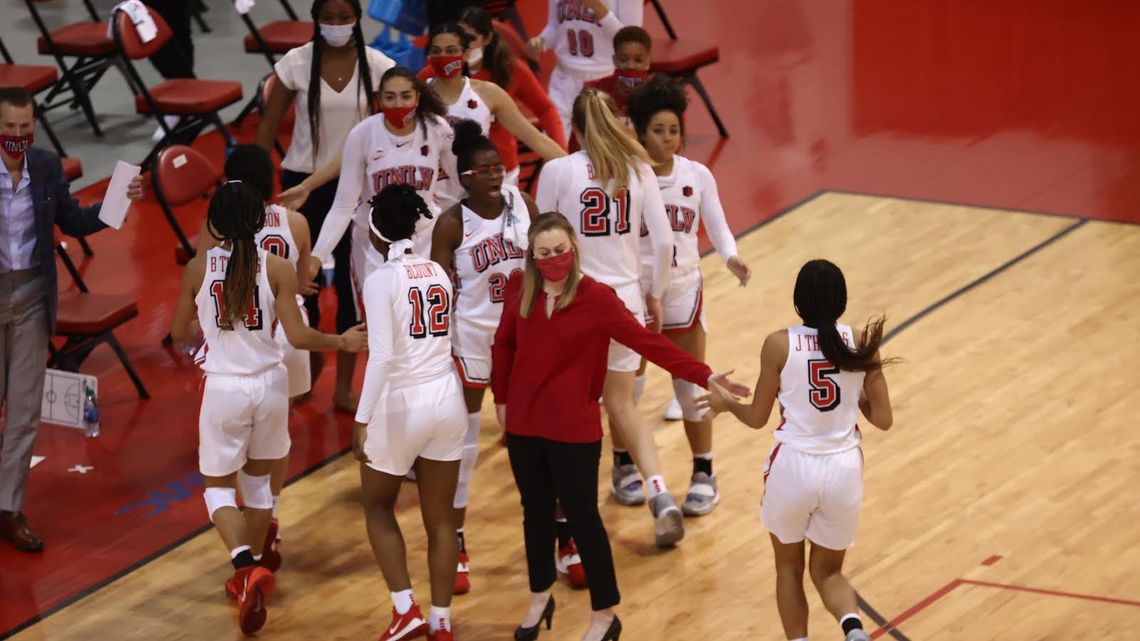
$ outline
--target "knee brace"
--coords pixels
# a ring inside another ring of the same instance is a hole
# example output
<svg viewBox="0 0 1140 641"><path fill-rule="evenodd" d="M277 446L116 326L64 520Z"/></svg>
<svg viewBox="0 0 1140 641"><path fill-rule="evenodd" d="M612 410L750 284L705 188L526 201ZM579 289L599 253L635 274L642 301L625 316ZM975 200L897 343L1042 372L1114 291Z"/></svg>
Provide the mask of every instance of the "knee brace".
<svg viewBox="0 0 1140 641"><path fill-rule="evenodd" d="M698 422L705 419L705 412L697 407L697 401L702 394L701 388L693 383L680 379L673 379L672 382L676 397L682 409L683 420L693 422Z"/></svg>
<svg viewBox="0 0 1140 641"><path fill-rule="evenodd" d="M480 413L476 412L467 415L468 424L461 456L457 486L452 506L457 509L465 508L468 502L469 486L477 461L479 452L478 445L478 437L480 429Z"/></svg>
<svg viewBox="0 0 1140 641"><path fill-rule="evenodd" d="M239 486L245 506L249 508L268 510L273 508L273 500L270 481L270 475L258 476L250 476L243 471L239 471L237 475Z"/></svg>
<svg viewBox="0 0 1140 641"><path fill-rule="evenodd" d="M203 497L207 508L210 521L214 523L214 516L217 511L226 507L231 507L237 510L236 495L236 489L223 487L208 487L204 489Z"/></svg>

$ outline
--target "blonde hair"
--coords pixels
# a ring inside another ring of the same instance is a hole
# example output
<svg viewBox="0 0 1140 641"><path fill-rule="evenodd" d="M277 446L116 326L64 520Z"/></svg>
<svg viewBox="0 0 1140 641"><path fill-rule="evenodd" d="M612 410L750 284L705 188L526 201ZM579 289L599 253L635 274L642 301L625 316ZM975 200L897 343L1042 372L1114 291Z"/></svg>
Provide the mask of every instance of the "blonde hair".
<svg viewBox="0 0 1140 641"><path fill-rule="evenodd" d="M580 93L573 104L572 124L584 137L582 144L595 170L595 177L612 196L629 188L631 179L630 169L642 163L649 163L649 156L632 131L617 119L615 103L610 95L597 89L587 88Z"/></svg>
<svg viewBox="0 0 1140 641"><path fill-rule="evenodd" d="M541 233L556 230L561 230L566 233L574 252L573 265L561 295L555 306L555 311L568 307L574 301L581 278L579 247L574 229L568 220L559 212L545 212L536 217L530 224L528 235L528 249L526 253L522 289L520 299L520 316L525 319L530 318L539 292L544 284L543 278L536 266L533 250L536 237Z"/></svg>

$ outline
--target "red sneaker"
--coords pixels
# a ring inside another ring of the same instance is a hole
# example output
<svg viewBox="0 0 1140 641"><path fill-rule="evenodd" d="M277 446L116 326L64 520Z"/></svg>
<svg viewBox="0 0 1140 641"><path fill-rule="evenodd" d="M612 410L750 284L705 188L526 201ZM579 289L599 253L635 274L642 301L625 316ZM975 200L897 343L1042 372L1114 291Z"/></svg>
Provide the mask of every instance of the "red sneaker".
<svg viewBox="0 0 1140 641"><path fill-rule="evenodd" d="M273 590L275 583L275 578L272 572L259 566L251 566L236 570L232 581L236 590L239 607L239 627L244 634L251 635L261 629L266 621L267 611L264 604L264 600ZM227 592L231 584L227 581Z"/></svg>
<svg viewBox="0 0 1140 641"><path fill-rule="evenodd" d="M392 622L387 629L380 637L379 641L394 641L425 637L429 631L429 626L417 605L413 604L407 613L401 615L393 608L392 612L393 616Z"/></svg>
<svg viewBox="0 0 1140 641"><path fill-rule="evenodd" d="M441 629L433 633L428 633L428 641L455 641L455 637L452 632L448 630Z"/></svg>
<svg viewBox="0 0 1140 641"><path fill-rule="evenodd" d="M262 567L274 573L279 570L283 562L283 558L281 554L275 547L271 548L267 547L264 551L262 557L258 563Z"/></svg>
<svg viewBox="0 0 1140 641"><path fill-rule="evenodd" d="M466 594L470 590L469 567L469 556L464 552L460 552L458 560L457 570L454 581L453 594L458 595Z"/></svg>
<svg viewBox="0 0 1140 641"><path fill-rule="evenodd" d="M566 574L572 587L577 588L583 588L587 586L586 575L576 545L571 538L566 547L560 549L556 561L556 568L559 573Z"/></svg>

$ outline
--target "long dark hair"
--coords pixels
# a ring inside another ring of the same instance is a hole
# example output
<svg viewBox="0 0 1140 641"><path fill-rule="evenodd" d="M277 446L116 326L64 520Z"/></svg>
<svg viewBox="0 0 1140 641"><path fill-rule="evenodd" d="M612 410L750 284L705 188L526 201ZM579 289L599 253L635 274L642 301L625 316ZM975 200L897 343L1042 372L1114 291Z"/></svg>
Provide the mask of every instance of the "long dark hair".
<svg viewBox="0 0 1140 641"><path fill-rule="evenodd" d="M804 264L798 274L794 290L794 302L797 312L807 326L817 330L821 352L830 362L841 370L866 372L878 370L891 363L894 359L880 360L878 352L883 341L884 316L869 321L853 350L843 339L835 324L847 308L847 289L843 273L835 264L823 259L815 259Z"/></svg>
<svg viewBox="0 0 1140 641"><path fill-rule="evenodd" d="M256 145L248 144L235 146L226 160L223 171L227 179L233 181L240 181L255 188L261 196L263 200L268 202L274 196L274 165L268 152Z"/></svg>
<svg viewBox="0 0 1140 641"><path fill-rule="evenodd" d="M452 149L457 161L457 171L461 175L472 167L474 155L481 151L493 151L497 153L497 149L494 145L482 132L481 126L477 122L467 119L461 119L453 124L454 138Z"/></svg>
<svg viewBox="0 0 1140 641"><path fill-rule="evenodd" d="M448 112L446 107L432 89L409 69L401 66L395 66L384 73L381 79L379 88L382 93L387 82L394 78L404 78L410 81L414 89L419 95L416 115L421 125L426 126L426 120L429 115L436 115L445 118Z"/></svg>
<svg viewBox="0 0 1140 641"><path fill-rule="evenodd" d="M432 215L430 209L414 187L403 183L394 183L386 186L370 200L372 225L388 239L394 241L412 238L416 231L416 224L421 217L431 219Z"/></svg>
<svg viewBox="0 0 1140 641"><path fill-rule="evenodd" d="M433 41L438 35L447 34L455 35L459 39L464 55L462 74L465 76L469 75L469 71L465 56L468 49L473 38L456 23L449 22L432 25L429 31L428 43L425 47L425 54L430 56L430 51Z"/></svg>
<svg viewBox="0 0 1140 641"><path fill-rule="evenodd" d="M667 75L658 73L653 75L634 90L629 99L628 113L638 137L644 137L650 121L655 114L662 111L670 111L676 115L680 123L682 140L685 132L684 113L687 109L688 101L684 86L681 82Z"/></svg>
<svg viewBox="0 0 1140 641"><path fill-rule="evenodd" d="M255 236L265 225L265 203L254 186L238 181L231 181L218 188L210 202L208 210L209 233L220 242L230 242L231 254L228 261L224 280L220 314L222 329L232 330L235 322L241 323L254 301L258 263L258 254Z"/></svg>
<svg viewBox="0 0 1140 641"><path fill-rule="evenodd" d="M321 86L321 41L319 16L321 8L328 0L314 0L311 9L311 16L314 26L311 42L313 47L307 103L313 153L314 159L319 149L320 98ZM375 92L372 85L371 72L366 53L364 37L361 29L362 7L359 0L343 0L351 6L356 16L356 20L353 31L353 40L357 54L358 74L357 93L358 101L362 89L366 98L366 103L370 112L375 108Z"/></svg>
<svg viewBox="0 0 1140 641"><path fill-rule="evenodd" d="M483 7L469 6L460 15L458 22L468 25L487 40L483 52L483 66L489 70L493 82L505 89L511 85L516 63L516 58L510 47L506 45L496 31L490 14Z"/></svg>

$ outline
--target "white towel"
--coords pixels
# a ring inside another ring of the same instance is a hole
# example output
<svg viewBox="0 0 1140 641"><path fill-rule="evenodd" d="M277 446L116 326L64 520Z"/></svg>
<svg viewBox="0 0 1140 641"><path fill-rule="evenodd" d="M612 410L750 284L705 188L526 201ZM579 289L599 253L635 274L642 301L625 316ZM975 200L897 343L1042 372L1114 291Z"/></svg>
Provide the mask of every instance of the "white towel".
<svg viewBox="0 0 1140 641"><path fill-rule="evenodd" d="M255 5L255 0L234 0L234 5L237 12L242 15L246 15Z"/></svg>
<svg viewBox="0 0 1140 641"><path fill-rule="evenodd" d="M148 8L139 0L127 0L118 4L111 13L111 20L108 25L107 37L113 39L113 24L118 10L122 10L129 16L142 43L149 43L157 37L158 30Z"/></svg>

